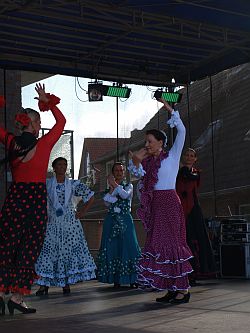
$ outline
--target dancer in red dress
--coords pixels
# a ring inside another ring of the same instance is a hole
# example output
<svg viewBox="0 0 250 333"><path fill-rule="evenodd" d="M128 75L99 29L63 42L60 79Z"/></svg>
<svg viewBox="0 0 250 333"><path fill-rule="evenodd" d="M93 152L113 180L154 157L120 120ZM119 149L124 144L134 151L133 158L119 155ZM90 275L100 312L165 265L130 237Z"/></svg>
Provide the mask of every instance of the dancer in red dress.
<svg viewBox="0 0 250 333"><path fill-rule="evenodd" d="M51 150L60 137L64 128L66 122L65 118L56 105L60 102L60 99L54 95L46 94L44 85L37 84L35 89L38 94L37 98L40 111L46 111L51 110L56 122L53 128L45 135L38 139L39 131L41 127L41 122L39 113L32 109L25 109L23 113L17 114L15 118L17 126L22 133L19 137L7 132L4 128L0 127L0 141L5 145L7 153L7 159L9 163L12 175L13 181L8 191L0 216L0 313L5 314L5 309L4 294L9 291L13 293L8 303L9 314L13 314L15 309L23 313L34 313L36 309L28 307L23 300L23 296L30 293L33 281L36 277L34 266L40 253L44 238L46 228L47 216L47 204L46 177L49 158Z"/></svg>
<svg viewBox="0 0 250 333"><path fill-rule="evenodd" d="M216 267L213 252L206 228L206 227L203 215L198 199L198 190L200 183L200 172L194 166L197 160L197 156L195 150L191 148L188 148L183 155L183 164L178 173L176 184L176 190L181 200L186 220L186 228L187 242L194 256L190 261L191 264L194 271L189 276L190 285L193 286L197 285L196 279L202 278L215 277L216 275Z"/></svg>

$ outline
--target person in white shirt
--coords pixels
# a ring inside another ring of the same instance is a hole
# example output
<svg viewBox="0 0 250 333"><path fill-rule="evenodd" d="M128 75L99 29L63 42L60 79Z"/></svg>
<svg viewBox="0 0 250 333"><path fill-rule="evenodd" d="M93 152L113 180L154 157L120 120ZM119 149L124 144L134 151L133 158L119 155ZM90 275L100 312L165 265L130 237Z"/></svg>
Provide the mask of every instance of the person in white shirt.
<svg viewBox="0 0 250 333"><path fill-rule="evenodd" d="M108 208L108 212L104 220L100 250L99 251L97 264L98 268L97 274L99 282L105 283L114 284L114 288L119 288L123 285L128 285L132 288L136 287L137 273L137 266L141 251L138 243L133 220L130 212L133 193L133 185L125 181L124 176L125 170L124 165L120 162L115 162L112 168L112 174L107 177L109 188L103 199L105 204Z"/></svg>
<svg viewBox="0 0 250 333"><path fill-rule="evenodd" d="M160 99L166 110L170 113L171 117L167 123L172 127L176 127L177 133L174 143L169 152L165 151L167 139L165 132L154 129L146 131L146 138L145 147L137 152L130 152L129 171L140 179L138 184L140 199L140 207L137 211L137 215L141 220L147 232L146 240L138 266L138 282L140 287L145 289L149 288L154 289L159 291L166 290L167 294L155 300L159 302L169 302L173 304L185 303L189 302L190 297L189 288L188 274L192 272L192 268L189 262L192 254L186 242L185 220L182 206L179 198L175 190L176 179L179 167L179 162L185 139L185 128L180 118L178 111L174 111L165 100Z"/></svg>

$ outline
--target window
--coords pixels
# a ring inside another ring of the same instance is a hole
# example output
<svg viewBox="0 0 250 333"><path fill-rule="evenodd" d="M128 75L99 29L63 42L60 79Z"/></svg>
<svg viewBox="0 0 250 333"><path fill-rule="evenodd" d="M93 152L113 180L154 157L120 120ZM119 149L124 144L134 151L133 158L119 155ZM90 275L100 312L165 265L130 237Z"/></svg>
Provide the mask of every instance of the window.
<svg viewBox="0 0 250 333"><path fill-rule="evenodd" d="M114 160L110 160L112 161L108 161L106 164L106 176L107 176L112 173L112 169L114 162Z"/></svg>

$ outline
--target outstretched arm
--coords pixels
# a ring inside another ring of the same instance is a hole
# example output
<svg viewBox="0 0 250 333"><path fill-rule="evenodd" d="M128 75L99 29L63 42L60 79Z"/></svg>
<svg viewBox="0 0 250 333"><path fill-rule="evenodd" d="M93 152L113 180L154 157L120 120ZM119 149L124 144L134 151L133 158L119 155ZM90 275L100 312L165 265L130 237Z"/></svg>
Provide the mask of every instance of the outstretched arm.
<svg viewBox="0 0 250 333"><path fill-rule="evenodd" d="M169 104L167 101L162 98L158 99L158 101L162 103L163 103L164 108L170 113L170 116L174 110L173 109Z"/></svg>
<svg viewBox="0 0 250 333"><path fill-rule="evenodd" d="M56 121L56 123L49 132L43 137L47 142L48 144L53 146L58 140L60 137L64 128L66 121L65 117L64 116L56 105L60 102L59 98L53 95L51 95L45 92L45 87L44 83L42 86L40 83L38 85L37 83L35 89L38 94L38 97L34 98L39 101L38 104L41 111L46 111L51 110L52 113Z"/></svg>
<svg viewBox="0 0 250 333"><path fill-rule="evenodd" d="M169 124L171 128L176 127L177 131L177 134L173 145L170 151L177 159L179 159L184 145L185 139L186 130L184 125L181 119L178 111L174 111L174 110L169 104L169 103L162 98L158 99L162 104L163 103L165 109L170 113L171 117L168 121L168 125Z"/></svg>

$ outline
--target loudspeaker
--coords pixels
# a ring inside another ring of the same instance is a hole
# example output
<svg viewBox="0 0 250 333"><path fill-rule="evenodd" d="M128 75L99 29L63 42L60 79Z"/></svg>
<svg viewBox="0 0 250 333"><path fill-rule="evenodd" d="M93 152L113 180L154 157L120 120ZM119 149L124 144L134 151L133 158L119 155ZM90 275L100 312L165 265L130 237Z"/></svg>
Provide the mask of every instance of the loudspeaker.
<svg viewBox="0 0 250 333"><path fill-rule="evenodd" d="M220 244L220 265L221 277L244 278L250 278L250 244Z"/></svg>

